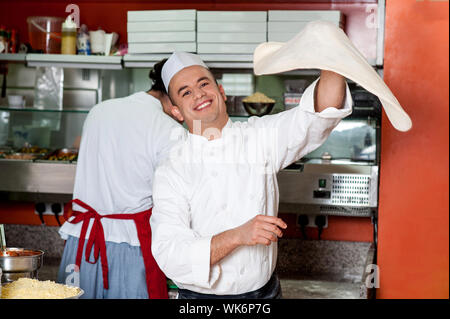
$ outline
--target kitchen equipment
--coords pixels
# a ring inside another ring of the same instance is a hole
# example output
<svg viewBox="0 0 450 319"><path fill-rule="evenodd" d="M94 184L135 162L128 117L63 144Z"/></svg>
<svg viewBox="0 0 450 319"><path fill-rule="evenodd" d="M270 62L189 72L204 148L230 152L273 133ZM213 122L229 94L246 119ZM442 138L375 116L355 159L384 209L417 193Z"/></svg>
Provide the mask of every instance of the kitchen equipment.
<svg viewBox="0 0 450 319"><path fill-rule="evenodd" d="M247 112L251 115L261 116L269 114L272 110L275 104L275 102L258 103L248 102L242 102Z"/></svg>
<svg viewBox="0 0 450 319"><path fill-rule="evenodd" d="M29 36L29 40L32 48L35 50L41 50L45 53L60 53L61 47L61 39L62 23L64 22L64 18L58 17L33 16L27 18Z"/></svg>
<svg viewBox="0 0 450 319"><path fill-rule="evenodd" d="M91 53L94 54L101 54L105 52L105 31L101 30L96 30L98 31L89 31L90 40L91 46Z"/></svg>
<svg viewBox="0 0 450 319"><path fill-rule="evenodd" d="M25 105L25 97L21 95L8 95L8 106L14 108L23 108Z"/></svg>
<svg viewBox="0 0 450 319"><path fill-rule="evenodd" d="M4 226L3 224L0 224L0 254L5 254L6 250L6 240ZM0 277L1 279L1 274Z"/></svg>
<svg viewBox="0 0 450 319"><path fill-rule="evenodd" d="M0 256L0 267L3 272L3 282L10 282L18 279L24 277L28 278L37 279L38 277L38 271L42 265L44 252L40 250L36 250L20 248L10 247L6 249L6 255L2 252ZM13 254L12 256L8 254Z"/></svg>

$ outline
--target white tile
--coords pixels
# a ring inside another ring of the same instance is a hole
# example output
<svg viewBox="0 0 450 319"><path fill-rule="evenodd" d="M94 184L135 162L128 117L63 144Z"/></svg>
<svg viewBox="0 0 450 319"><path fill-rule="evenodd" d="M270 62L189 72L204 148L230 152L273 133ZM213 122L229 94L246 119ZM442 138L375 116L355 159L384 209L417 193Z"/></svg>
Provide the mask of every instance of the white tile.
<svg viewBox="0 0 450 319"><path fill-rule="evenodd" d="M127 22L127 32L142 32L149 31L153 32L158 31L166 31L164 32L173 31L196 31L196 21L158 21L154 22Z"/></svg>
<svg viewBox="0 0 450 319"><path fill-rule="evenodd" d="M128 22L149 21L165 21L196 20L196 10L192 9L185 10L154 10L132 11L127 11L127 18Z"/></svg>
<svg viewBox="0 0 450 319"><path fill-rule="evenodd" d="M132 54L151 53L171 53L175 51L179 51L196 52L196 42L187 42L183 43L129 43L128 48L128 53Z"/></svg>
<svg viewBox="0 0 450 319"><path fill-rule="evenodd" d="M185 31L187 32L182 31L166 32L160 31L162 32L128 32L128 43L148 42L196 42L196 31Z"/></svg>
<svg viewBox="0 0 450 319"><path fill-rule="evenodd" d="M265 32L243 33L229 32L230 33L216 32L197 32L197 42L200 43L259 43L267 41L267 33Z"/></svg>
<svg viewBox="0 0 450 319"><path fill-rule="evenodd" d="M202 22L216 22L223 21L232 22L230 21L239 22L265 22L267 19L267 11L197 11L197 21Z"/></svg>

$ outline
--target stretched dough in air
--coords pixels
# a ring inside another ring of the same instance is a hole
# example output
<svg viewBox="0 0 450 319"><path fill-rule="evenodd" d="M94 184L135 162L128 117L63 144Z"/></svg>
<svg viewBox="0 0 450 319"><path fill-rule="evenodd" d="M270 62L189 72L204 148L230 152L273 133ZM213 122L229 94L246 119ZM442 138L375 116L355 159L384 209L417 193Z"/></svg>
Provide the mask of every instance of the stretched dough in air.
<svg viewBox="0 0 450 319"><path fill-rule="evenodd" d="M389 88L378 74L359 51L352 43L343 31L330 22L324 21L314 21L307 24L296 36L286 43L274 42L262 43L255 49L253 59L255 75L274 74L297 69L321 69L336 72L355 82L379 98L388 118L394 127L400 131L408 131L412 126L411 120Z"/></svg>

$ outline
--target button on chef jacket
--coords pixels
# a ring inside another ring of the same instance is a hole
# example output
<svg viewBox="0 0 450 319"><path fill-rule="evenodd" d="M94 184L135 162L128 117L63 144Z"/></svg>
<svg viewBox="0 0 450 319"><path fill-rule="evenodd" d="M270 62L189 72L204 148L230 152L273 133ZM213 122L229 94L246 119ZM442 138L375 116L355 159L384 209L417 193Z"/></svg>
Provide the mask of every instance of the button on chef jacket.
<svg viewBox="0 0 450 319"><path fill-rule="evenodd" d="M340 120L352 112L352 99L347 85L345 105L342 109L328 108L319 113L314 112L314 90L318 79L306 89L298 107L274 115L259 117L252 117L246 122L228 122L222 131L221 138L208 141L205 137L185 132L180 142L173 147L168 160L156 169L153 192L154 206L151 219L152 235L152 252L161 270L179 287L197 292L221 295L246 293L260 288L268 282L276 266L277 244L248 246L240 246L214 266L210 267L210 246L212 236L241 225L259 214L277 217L279 197L276 173L320 146Z"/></svg>
<svg viewBox="0 0 450 319"><path fill-rule="evenodd" d="M179 124L163 112L162 106L158 99L144 92L139 92L126 97L104 101L91 109L84 123L81 142L77 164L73 198L77 198L94 208L100 215L143 212L153 206L152 193L153 176L156 166L167 157L168 151L173 143L169 137L173 129L185 130ZM133 246L140 246L134 220L120 220L104 218L101 221L104 229L105 240L117 243L125 242ZM59 231L62 238L67 239L68 235L79 237L82 223L72 224L65 222ZM88 239L93 222L92 218L86 235ZM86 211L77 205L73 205L73 210Z"/></svg>

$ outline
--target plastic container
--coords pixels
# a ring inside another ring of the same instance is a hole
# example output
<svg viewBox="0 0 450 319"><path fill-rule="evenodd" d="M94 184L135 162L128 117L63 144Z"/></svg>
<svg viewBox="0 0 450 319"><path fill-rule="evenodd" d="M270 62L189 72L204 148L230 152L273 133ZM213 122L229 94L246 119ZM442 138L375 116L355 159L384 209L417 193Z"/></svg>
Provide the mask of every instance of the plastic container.
<svg viewBox="0 0 450 319"><path fill-rule="evenodd" d="M61 41L62 23L64 22L64 18L58 17L52 17L34 16L27 18L29 36L29 40L32 48L35 50L41 50L45 53L60 53L61 49Z"/></svg>
<svg viewBox="0 0 450 319"><path fill-rule="evenodd" d="M72 20L71 16L68 16L65 21L62 25L62 29L61 50L61 54L76 54L77 35L77 27L76 23Z"/></svg>

